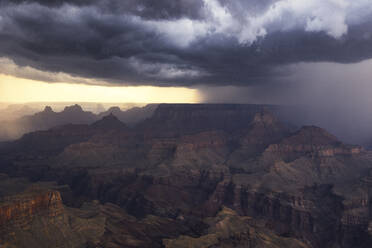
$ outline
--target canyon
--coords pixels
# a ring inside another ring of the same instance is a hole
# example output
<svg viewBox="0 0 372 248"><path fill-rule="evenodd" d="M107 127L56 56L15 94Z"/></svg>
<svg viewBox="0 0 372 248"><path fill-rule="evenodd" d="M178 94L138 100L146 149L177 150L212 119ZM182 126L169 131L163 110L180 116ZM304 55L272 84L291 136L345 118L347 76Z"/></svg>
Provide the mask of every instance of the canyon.
<svg viewBox="0 0 372 248"><path fill-rule="evenodd" d="M137 123L125 122L113 110L90 122L61 125L25 134L18 140L0 143L0 171L2 179L0 185L0 244L9 247L205 247L329 248L372 247L372 153L359 146L345 144L322 128L314 126L295 128L278 119L274 106L239 104L160 104L155 107L151 116L144 117Z"/></svg>

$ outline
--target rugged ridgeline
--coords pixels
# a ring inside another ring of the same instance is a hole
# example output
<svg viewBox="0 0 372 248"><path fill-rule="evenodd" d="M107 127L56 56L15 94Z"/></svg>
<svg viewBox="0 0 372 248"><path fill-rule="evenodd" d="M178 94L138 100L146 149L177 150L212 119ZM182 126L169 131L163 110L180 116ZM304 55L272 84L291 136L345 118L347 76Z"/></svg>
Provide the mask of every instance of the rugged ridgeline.
<svg viewBox="0 0 372 248"><path fill-rule="evenodd" d="M98 113L98 118L100 119L107 115L112 114L116 116L120 121L125 123L126 124L131 126L151 117L158 106L157 104L149 104L143 107L134 107L127 110L126 111L122 111L119 107L112 107L106 111L99 114Z"/></svg>
<svg viewBox="0 0 372 248"><path fill-rule="evenodd" d="M104 216L105 225L98 225L105 230L93 243L105 247L309 247L317 248L330 247L371 247L372 208L370 190L372 186L372 155L357 146L345 145L321 128L308 126L292 132L270 112L270 106L248 105L165 105L158 106L153 116L134 127L128 127L112 114L90 125L69 125L25 135L22 139L3 145L0 150L1 170L13 177L26 177L34 181L55 181L70 188L70 193L62 193L63 203L82 216L85 210L91 213L86 216ZM85 204L97 199L101 204Z"/></svg>
<svg viewBox="0 0 372 248"><path fill-rule="evenodd" d="M138 129L143 129L145 134L151 136L168 137L166 136L172 137L190 133L194 133L211 130L223 130L229 132L236 130L243 129L250 124L255 114L264 109L273 109L277 107L269 105L239 104L160 104L156 109L152 117L148 119L139 125Z"/></svg>
<svg viewBox="0 0 372 248"><path fill-rule="evenodd" d="M51 107L47 106L44 110L35 114L25 116L9 121L0 121L0 141L13 140L19 138L26 133L41 130L47 130L54 127L69 124L91 124L94 122L111 113L115 114L121 121L129 125L133 125L145 119L150 117L153 113L157 106L156 104L150 104L144 107L135 107L129 110L123 111L118 107L113 107L97 115L89 111L85 111L78 105L69 106L60 112L54 112Z"/></svg>

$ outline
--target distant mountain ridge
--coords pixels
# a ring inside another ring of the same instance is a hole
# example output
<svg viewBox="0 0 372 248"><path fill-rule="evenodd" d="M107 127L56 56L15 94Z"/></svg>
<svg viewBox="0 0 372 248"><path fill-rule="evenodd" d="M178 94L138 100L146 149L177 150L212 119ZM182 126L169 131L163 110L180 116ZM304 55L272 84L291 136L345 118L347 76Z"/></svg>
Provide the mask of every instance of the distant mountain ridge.
<svg viewBox="0 0 372 248"><path fill-rule="evenodd" d="M118 119L128 125L133 125L150 117L151 117L154 112L157 108L159 104L149 104L143 107L134 107L129 109L125 111L123 111L118 107L112 107L108 109L108 110L97 115L99 119L110 114L111 114L115 115Z"/></svg>
<svg viewBox="0 0 372 248"><path fill-rule="evenodd" d="M128 125L132 125L151 116L157 105L155 104L150 104L144 107L135 107L129 110L123 111L118 107L113 107L106 111L99 114L95 114L89 111L84 111L80 105L75 104L71 106L66 106L62 112L54 112L50 106L46 106L43 111L30 115L25 116L11 121L6 121L0 122L0 141L13 140L19 138L26 133L41 130L47 130L54 127L69 124L90 124L112 113L121 121Z"/></svg>

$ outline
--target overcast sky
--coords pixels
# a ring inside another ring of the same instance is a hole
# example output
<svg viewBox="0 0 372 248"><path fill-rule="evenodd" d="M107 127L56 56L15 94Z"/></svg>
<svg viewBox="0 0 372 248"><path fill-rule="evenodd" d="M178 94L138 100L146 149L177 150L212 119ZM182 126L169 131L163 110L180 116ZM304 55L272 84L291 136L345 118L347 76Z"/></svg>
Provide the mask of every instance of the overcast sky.
<svg viewBox="0 0 372 248"><path fill-rule="evenodd" d="M82 79L91 79L114 84L137 85L184 86L207 85L248 85L263 84L286 79L293 71L289 70L287 65L303 62L321 62L356 63L372 57L372 0L166 0L0 0L0 42L1 72L51 82L56 80L56 72L80 78L81 83L90 83ZM15 70L14 66L30 66L34 70Z"/></svg>

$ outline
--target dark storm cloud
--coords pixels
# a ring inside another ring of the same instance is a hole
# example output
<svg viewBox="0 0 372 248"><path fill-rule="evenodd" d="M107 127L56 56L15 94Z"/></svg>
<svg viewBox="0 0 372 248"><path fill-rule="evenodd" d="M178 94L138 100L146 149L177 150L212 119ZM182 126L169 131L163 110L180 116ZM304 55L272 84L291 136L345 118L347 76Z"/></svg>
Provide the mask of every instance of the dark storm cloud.
<svg viewBox="0 0 372 248"><path fill-rule="evenodd" d="M11 58L18 66L28 66L42 71L67 73L75 76L98 79L117 84L144 85L142 84L189 86L201 84L228 85L249 85L275 81L287 76L292 72L285 65L301 62L313 62L328 61L346 63L356 62L372 57L372 36L370 15L372 10L367 9L356 18L355 13L364 7L365 0L359 0L360 5L346 6L340 4L334 7L333 1L310 0L304 8L294 0L289 1L257 0L246 1L204 0L153 1L137 0L120 1L116 0L103 1L67 0L62 1L0 0L0 57ZM322 6L313 13L306 13L309 6ZM334 9L334 13L330 18L328 14Z"/></svg>
<svg viewBox="0 0 372 248"><path fill-rule="evenodd" d="M118 14L132 14L148 19L172 19L184 17L195 19L201 18L202 14L203 2L199 0L157 0L155 1L149 0L76 0L0 0L0 4L28 4L37 3L49 7L59 7L65 4L68 4L80 7L89 6L93 6L99 8L102 12Z"/></svg>
<svg viewBox="0 0 372 248"><path fill-rule="evenodd" d="M0 0L0 3L4 5L9 4L14 4L33 3L37 3L48 6L52 6L51 7L63 5L65 3L77 5L79 6L84 5L88 5L94 2L95 1L87 0Z"/></svg>

